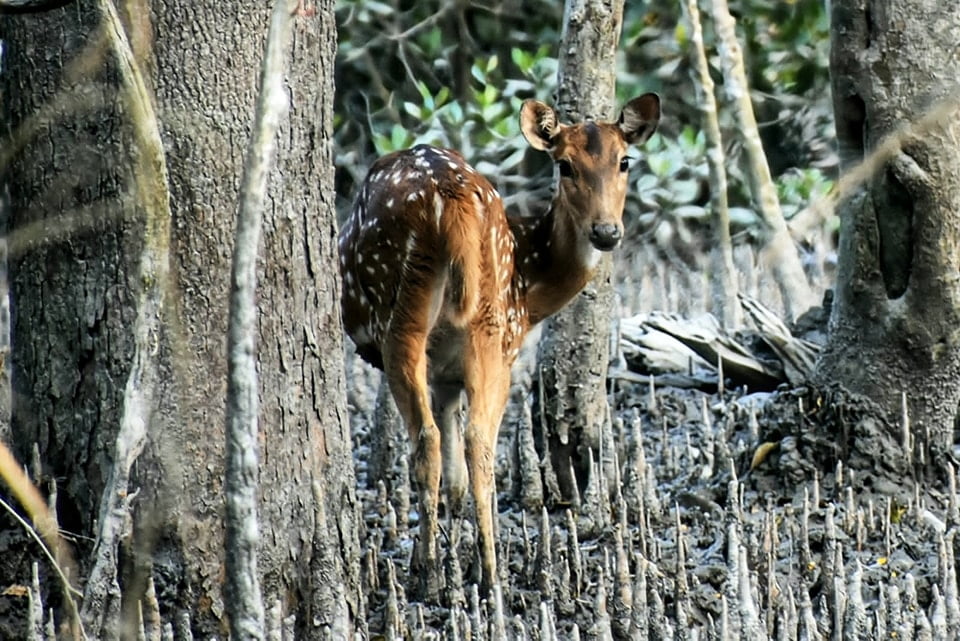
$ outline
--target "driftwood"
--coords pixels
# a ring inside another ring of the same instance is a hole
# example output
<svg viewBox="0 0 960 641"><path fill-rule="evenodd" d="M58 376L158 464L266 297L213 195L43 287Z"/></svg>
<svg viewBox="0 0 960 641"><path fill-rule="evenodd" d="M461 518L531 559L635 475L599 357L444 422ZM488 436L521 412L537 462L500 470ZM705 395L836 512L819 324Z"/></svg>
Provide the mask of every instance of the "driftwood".
<svg viewBox="0 0 960 641"><path fill-rule="evenodd" d="M720 369L725 381L734 386L746 386L752 390L772 390L782 383L798 385L809 380L820 348L818 344L794 336L786 325L770 310L754 299L740 295L740 303L756 326L756 330L725 331L711 314L707 314L691 319L685 319L674 314L658 313L640 314L620 321L620 347L628 369L614 371L611 375L622 380L641 381L653 374L660 384L716 390Z"/></svg>
<svg viewBox="0 0 960 641"><path fill-rule="evenodd" d="M754 323L762 339L776 355L782 366L787 382L796 386L809 381L821 346L808 340L795 337L787 326L769 309L756 300L740 294L739 299L744 310Z"/></svg>

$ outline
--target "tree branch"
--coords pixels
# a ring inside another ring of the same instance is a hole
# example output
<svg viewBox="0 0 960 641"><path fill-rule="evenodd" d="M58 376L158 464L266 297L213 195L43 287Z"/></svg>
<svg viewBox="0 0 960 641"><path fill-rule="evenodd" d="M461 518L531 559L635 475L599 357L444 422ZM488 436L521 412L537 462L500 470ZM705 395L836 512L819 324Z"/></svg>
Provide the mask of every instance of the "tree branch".
<svg viewBox="0 0 960 641"><path fill-rule="evenodd" d="M792 319L808 309L815 301L781 210L779 201L762 145L750 97L741 50L735 32L735 22L731 14L726 0L712 0L712 13L718 37L718 49L722 65L725 89L731 100L748 160L748 176L753 194L768 231L765 248L770 252L774 276L780 289L786 315Z"/></svg>
<svg viewBox="0 0 960 641"><path fill-rule="evenodd" d="M710 252L713 313L724 327L732 328L740 324L740 306L737 301L737 285L733 260L727 193L727 177L725 171L725 157L723 149L713 82L704 48L700 14L696 0L687 0L683 7L692 26L690 42L692 63L697 75L694 79L706 142L706 154L709 172L711 208L711 220L714 242Z"/></svg>
<svg viewBox="0 0 960 641"><path fill-rule="evenodd" d="M226 415L226 466L224 487L226 504L226 608L230 624L231 639L264 639L264 608L260 591L257 561L260 536L257 509L258 479L258 455L257 451L259 403L255 337L257 332L256 271L261 225L269 175L275 152L277 132L288 107L288 99L283 83L286 70L286 54L290 37L291 16L296 6L295 0L275 0L261 71L260 89L241 189L234 244L227 343L228 359L228 377Z"/></svg>

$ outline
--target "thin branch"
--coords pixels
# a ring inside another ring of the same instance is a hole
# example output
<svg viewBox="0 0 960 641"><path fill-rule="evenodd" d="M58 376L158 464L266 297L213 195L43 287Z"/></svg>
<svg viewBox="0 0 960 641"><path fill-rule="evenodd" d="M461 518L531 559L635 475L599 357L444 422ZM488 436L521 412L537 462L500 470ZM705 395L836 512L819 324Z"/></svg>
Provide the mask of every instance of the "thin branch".
<svg viewBox="0 0 960 641"><path fill-rule="evenodd" d="M780 289L786 315L792 319L809 308L814 302L813 295L783 216L779 201L762 145L750 97L741 50L735 32L735 22L731 14L726 0L712 0L712 14L718 38L718 50L722 65L725 91L731 100L741 137L748 160L748 178L762 218L768 230L766 249L771 255L774 276Z"/></svg>
<svg viewBox="0 0 960 641"><path fill-rule="evenodd" d="M455 2L447 2L442 4L440 9L418 23L399 33L393 34L386 34L389 39L402 41L411 37L426 28L435 25L451 11L459 5Z"/></svg>
<svg viewBox="0 0 960 641"><path fill-rule="evenodd" d="M0 506L7 510L8 512L38 544L63 584L65 593L77 597L82 596L82 592L72 585L66 571L65 571L52 552L37 529L26 520L2 497L0 497ZM76 608L75 601L71 609L75 612Z"/></svg>
<svg viewBox="0 0 960 641"><path fill-rule="evenodd" d="M683 7L692 26L690 42L692 63L700 82L694 81L705 135L711 195L711 218L714 240L710 255L712 269L710 276L714 313L725 327L731 328L739 325L741 316L738 302L729 221L729 212L727 194L727 180L722 139L717 115L718 110L714 92L714 83L710 75L708 62L704 48L700 14L696 0L687 0Z"/></svg>
<svg viewBox="0 0 960 641"><path fill-rule="evenodd" d="M76 568L68 547L59 534L56 518L51 512L39 491L4 443L0 442L0 476L10 489L13 495L31 518L33 526L26 522L7 502L0 498L0 503L24 528L38 542L61 581L65 601L73 623L72 627L74 638L86 639L74 595L79 596L80 592L71 584L71 577L75 580L77 576Z"/></svg>
<svg viewBox="0 0 960 641"><path fill-rule="evenodd" d="M230 624L231 638L236 641L264 639L264 609L260 589L257 562L260 537L257 509L258 479L258 457L257 453L259 404L255 337L257 332L256 273L260 233L269 175L275 154L277 133L288 106L288 99L284 86L291 19L296 3L290 0L276 0L271 17L265 52L261 68L260 91L257 102L252 136L248 147L237 217L233 257L227 344L228 370L226 416L226 465L224 487L226 502L226 608Z"/></svg>

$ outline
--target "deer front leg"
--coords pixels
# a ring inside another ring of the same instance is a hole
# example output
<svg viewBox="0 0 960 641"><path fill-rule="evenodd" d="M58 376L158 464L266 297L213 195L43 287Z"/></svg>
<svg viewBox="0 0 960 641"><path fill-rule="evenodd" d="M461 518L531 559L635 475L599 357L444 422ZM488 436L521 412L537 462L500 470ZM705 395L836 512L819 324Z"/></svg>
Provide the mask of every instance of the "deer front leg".
<svg viewBox="0 0 960 641"><path fill-rule="evenodd" d="M413 472L418 488L420 507L420 529L419 556L415 561L420 567L420 583L417 587L425 600L438 603L441 579L441 573L437 558L438 509L441 466L440 446L441 440L430 406L426 374L426 332L416 333L396 330L384 351L384 365L391 391L407 428L412 448Z"/></svg>
<svg viewBox="0 0 960 641"><path fill-rule="evenodd" d="M465 437L465 451L471 489L476 509L479 553L481 569L481 592L489 595L497 576L496 548L494 537L492 500L495 489L494 469L496 441L510 385L510 370L503 362L498 336L496 340L479 341L466 372L469 413L469 420Z"/></svg>

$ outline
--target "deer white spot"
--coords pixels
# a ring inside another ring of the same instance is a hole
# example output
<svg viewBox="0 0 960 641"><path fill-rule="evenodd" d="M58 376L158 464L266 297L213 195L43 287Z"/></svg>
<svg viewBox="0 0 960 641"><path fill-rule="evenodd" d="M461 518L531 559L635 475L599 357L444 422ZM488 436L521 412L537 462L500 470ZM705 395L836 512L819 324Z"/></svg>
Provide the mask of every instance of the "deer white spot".
<svg viewBox="0 0 960 641"><path fill-rule="evenodd" d="M456 169L460 166L458 164L452 161L448 161L448 166L452 169Z"/></svg>
<svg viewBox="0 0 960 641"><path fill-rule="evenodd" d="M394 199L390 197L385 204L385 207L388 209L392 208L394 204Z"/></svg>
<svg viewBox="0 0 960 641"><path fill-rule="evenodd" d="M414 155L418 156L422 156L426 154L429 148L425 147L417 147L414 151Z"/></svg>
<svg viewBox="0 0 960 641"><path fill-rule="evenodd" d="M474 211L477 217L481 221L483 221L485 217L485 210L483 204L475 192L472 196ZM492 236L495 243L496 241L497 228L492 226Z"/></svg>
<svg viewBox="0 0 960 641"><path fill-rule="evenodd" d="M392 184L397 185L399 184L402 178L402 177L399 171L394 171L393 175L391 180Z"/></svg>
<svg viewBox="0 0 960 641"><path fill-rule="evenodd" d="M412 202L418 199L418 192L412 192L407 196L406 201L408 202Z"/></svg>
<svg viewBox="0 0 960 641"><path fill-rule="evenodd" d="M433 200L434 204L435 216L436 223L439 228L444 209L444 204L442 198L439 193L434 193L434 197Z"/></svg>

